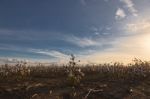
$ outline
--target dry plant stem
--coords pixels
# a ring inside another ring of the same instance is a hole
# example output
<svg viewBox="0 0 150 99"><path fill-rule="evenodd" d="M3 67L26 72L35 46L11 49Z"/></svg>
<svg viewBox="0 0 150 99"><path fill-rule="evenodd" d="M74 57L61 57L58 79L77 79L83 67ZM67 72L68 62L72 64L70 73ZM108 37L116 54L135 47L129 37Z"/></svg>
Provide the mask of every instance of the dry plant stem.
<svg viewBox="0 0 150 99"><path fill-rule="evenodd" d="M85 99L87 99L88 95L89 96L91 92L102 92L104 90L101 89L97 90L93 89L89 89L89 91L84 98Z"/></svg>

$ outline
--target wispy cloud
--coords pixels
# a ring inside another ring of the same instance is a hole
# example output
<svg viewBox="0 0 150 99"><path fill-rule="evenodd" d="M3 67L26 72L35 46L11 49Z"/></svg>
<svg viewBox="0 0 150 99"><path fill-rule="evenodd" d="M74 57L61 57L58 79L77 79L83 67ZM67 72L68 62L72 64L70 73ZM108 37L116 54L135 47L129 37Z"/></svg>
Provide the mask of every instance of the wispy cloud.
<svg viewBox="0 0 150 99"><path fill-rule="evenodd" d="M53 50L44 50L32 49L31 51L34 53L45 55L50 56L55 58L56 59L52 61L54 62L55 60L55 62L60 63L67 63L69 59L69 55L63 53L59 51Z"/></svg>
<svg viewBox="0 0 150 99"><path fill-rule="evenodd" d="M132 33L140 34L138 33L143 34L149 34L150 32L150 19L142 18L144 19L139 19L139 20L135 22L131 22L126 25L126 28L127 32L131 32L129 33L133 32Z"/></svg>
<svg viewBox="0 0 150 99"><path fill-rule="evenodd" d="M34 49L30 49L31 52L41 54L46 55L57 58L63 58L61 59L66 58L69 56L61 52L54 50L48 50Z"/></svg>
<svg viewBox="0 0 150 99"><path fill-rule="evenodd" d="M5 29L0 29L0 35L8 35L6 36L14 34L14 31L9 30Z"/></svg>
<svg viewBox="0 0 150 99"><path fill-rule="evenodd" d="M82 5L86 5L86 0L80 0L80 2Z"/></svg>
<svg viewBox="0 0 150 99"><path fill-rule="evenodd" d="M12 52L13 54L14 51L19 53L17 54L23 53L21 54L26 53L28 55L29 55L29 57L24 57L23 55L19 56L13 56L9 55L4 57L0 56L0 64L3 63L17 63L17 62L22 60L23 61L27 61L27 60L31 62L53 62L62 63L66 63L69 59L69 55L66 54L56 50L40 49L28 48L24 48L17 46L7 46L9 45L5 46L4 45L0 47L0 50L4 50L10 52ZM33 54L34 55L36 55L32 57L31 58L29 54ZM36 59L35 56L37 57ZM47 57L48 56L50 57Z"/></svg>
<svg viewBox="0 0 150 99"><path fill-rule="evenodd" d="M112 26L110 26L98 27L92 26L90 29L91 32L95 34L94 35L98 36L107 35L111 34Z"/></svg>
<svg viewBox="0 0 150 99"><path fill-rule="evenodd" d="M84 37L82 37L70 36L65 39L65 40L80 47L87 47L99 45L100 44L96 41L90 38Z"/></svg>
<svg viewBox="0 0 150 99"><path fill-rule="evenodd" d="M97 51L84 55L80 56L80 58L81 62L86 63L97 63L114 62L118 62L127 63L131 62L132 59L136 57L137 58L139 58L145 60L149 60L150 56L148 55L150 54L149 49L150 49L149 42L150 40L149 39L150 35L145 35L141 36L137 35L139 36L127 37L122 37L116 41L119 41L115 44L111 48L103 50L104 51L98 50ZM141 38L143 39L140 39Z"/></svg>
<svg viewBox="0 0 150 99"><path fill-rule="evenodd" d="M116 12L116 14L115 19L118 20L122 19L126 17L126 15L123 9L119 8L118 8Z"/></svg>
<svg viewBox="0 0 150 99"><path fill-rule="evenodd" d="M119 1L123 2L128 9L128 10L132 15L137 16L138 16L138 12L136 8L134 6L133 0L121 0Z"/></svg>
<svg viewBox="0 0 150 99"><path fill-rule="evenodd" d="M0 43L0 50L4 50L15 51L22 51L24 49L25 50L27 49L16 46L13 45Z"/></svg>
<svg viewBox="0 0 150 99"><path fill-rule="evenodd" d="M60 34L59 32L55 32L55 33L51 31L43 30L27 30L29 29L24 30L20 30L6 29L1 29L0 27L0 39L9 40L31 40L29 41L33 40L31 41L36 40L50 40L59 39L60 35Z"/></svg>

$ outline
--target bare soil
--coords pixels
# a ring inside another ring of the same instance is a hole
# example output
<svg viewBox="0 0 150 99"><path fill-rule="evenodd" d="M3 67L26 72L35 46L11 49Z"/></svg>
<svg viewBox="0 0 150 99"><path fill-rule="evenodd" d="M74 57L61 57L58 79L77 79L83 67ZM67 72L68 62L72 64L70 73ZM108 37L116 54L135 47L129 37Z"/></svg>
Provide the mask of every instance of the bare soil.
<svg viewBox="0 0 150 99"><path fill-rule="evenodd" d="M144 78L140 80L138 79L137 81L136 79L132 80L131 79L125 80L113 79L115 80L104 78L99 78L94 75L91 74L91 76L87 76L82 79L81 83L76 86L70 86L66 80L65 76L64 75L60 75L55 78L56 77L51 78L43 77L40 78L40 77L29 79L31 80L17 81L1 82L0 85L0 99L150 99L150 78L148 75Z"/></svg>

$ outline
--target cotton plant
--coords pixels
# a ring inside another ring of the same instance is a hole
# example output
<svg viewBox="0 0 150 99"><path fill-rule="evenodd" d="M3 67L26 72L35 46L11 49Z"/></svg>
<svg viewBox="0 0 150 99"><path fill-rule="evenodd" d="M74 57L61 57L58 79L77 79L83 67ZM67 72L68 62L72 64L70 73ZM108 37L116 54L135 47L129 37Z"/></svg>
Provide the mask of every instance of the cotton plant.
<svg viewBox="0 0 150 99"><path fill-rule="evenodd" d="M72 53L71 56L69 63L67 67L67 72L68 76L67 74L69 83L71 86L78 86L76 85L80 84L81 79L84 77L84 74L78 66L77 68L77 62L75 61L75 57Z"/></svg>

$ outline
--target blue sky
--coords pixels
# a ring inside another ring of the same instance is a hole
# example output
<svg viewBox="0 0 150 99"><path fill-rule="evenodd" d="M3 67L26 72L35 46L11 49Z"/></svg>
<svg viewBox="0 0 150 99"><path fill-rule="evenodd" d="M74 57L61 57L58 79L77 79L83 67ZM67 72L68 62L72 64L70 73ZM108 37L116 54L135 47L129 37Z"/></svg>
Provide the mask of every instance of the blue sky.
<svg viewBox="0 0 150 99"><path fill-rule="evenodd" d="M128 61L135 57L140 58L147 59L149 58L148 54L150 49L150 28L150 10L150 0L42 0L0 0L0 55L1 59L6 58L13 58L33 60L43 61L47 61L64 62L68 60L68 55L72 53L76 55L82 62L94 63L114 61Z"/></svg>

